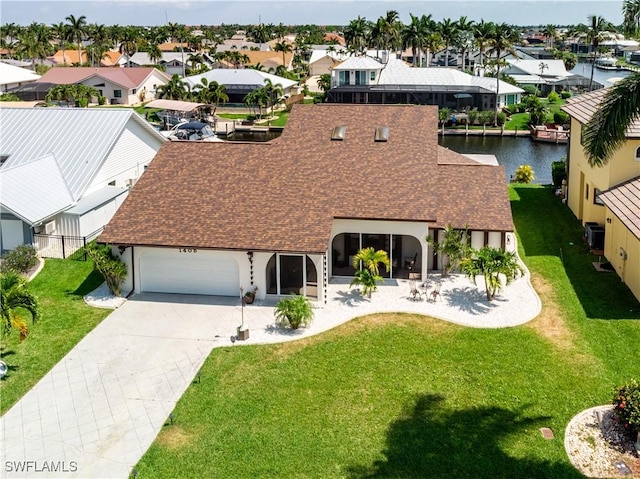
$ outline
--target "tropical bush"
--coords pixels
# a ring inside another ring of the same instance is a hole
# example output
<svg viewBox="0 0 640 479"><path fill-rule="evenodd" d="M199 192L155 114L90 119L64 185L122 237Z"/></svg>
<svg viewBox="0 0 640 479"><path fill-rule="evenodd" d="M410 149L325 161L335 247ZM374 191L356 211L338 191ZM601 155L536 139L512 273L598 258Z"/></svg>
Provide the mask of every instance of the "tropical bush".
<svg viewBox="0 0 640 479"><path fill-rule="evenodd" d="M433 237L429 236L425 240L433 246L435 252L443 254L449 259L445 264L443 261L443 274L447 275L452 271L457 268L461 261L470 255L471 251L470 244L470 236L468 232L468 228L462 229L454 229L450 223L443 229L443 238L440 242L435 241Z"/></svg>
<svg viewBox="0 0 640 479"><path fill-rule="evenodd" d="M548 94L547 98L550 104L551 103L555 103L559 101L560 99L560 97L557 92L553 91L552 91Z"/></svg>
<svg viewBox="0 0 640 479"><path fill-rule="evenodd" d="M494 248L490 246L486 246L481 249L474 251L471 256L462 260L460 264L460 268L476 285L476 276L483 276L485 280L487 300L492 301L497 293L503 288L502 277L505 277L505 286L524 273L514 252L508 252L498 248Z"/></svg>
<svg viewBox="0 0 640 479"><path fill-rule="evenodd" d="M507 120L507 116L505 112L501 111L497 113L497 122L499 126L503 125L505 124Z"/></svg>
<svg viewBox="0 0 640 479"><path fill-rule="evenodd" d="M532 182L535 178L534 171L530 165L521 165L516 169L514 178L517 183L523 183L527 184Z"/></svg>
<svg viewBox="0 0 640 479"><path fill-rule="evenodd" d="M627 384L616 388L615 387L612 403L614 407L614 414L617 421L627 430L631 433L636 432L640 432L640 382L634 380Z"/></svg>
<svg viewBox="0 0 640 479"><path fill-rule="evenodd" d="M522 88L524 91L526 95L535 96L537 96L539 92L538 88L534 85L524 85Z"/></svg>
<svg viewBox="0 0 640 479"><path fill-rule="evenodd" d="M295 329L308 326L313 321L313 310L309 298L299 295L295 295L280 300L276 305L274 311L274 315L276 320L276 324L281 327L289 327Z"/></svg>
<svg viewBox="0 0 640 479"><path fill-rule="evenodd" d="M16 95L12 93L5 93L0 95L0 101L12 101L10 102L16 101L20 101L20 98Z"/></svg>
<svg viewBox="0 0 640 479"><path fill-rule="evenodd" d="M562 184L562 180L567 178L566 169L566 158L561 160L552 162L552 177L553 183L555 187L560 187Z"/></svg>
<svg viewBox="0 0 640 479"><path fill-rule="evenodd" d="M121 291L120 287L125 279L127 274L127 266L120 259L113 255L110 245L100 245L93 242L84 247L89 258L93 261L95 269L102 274L110 291L117 296L121 296Z"/></svg>
<svg viewBox="0 0 640 479"><path fill-rule="evenodd" d="M468 122L470 125L474 125L477 124L479 116L479 112L476 110L472 110L468 112Z"/></svg>
<svg viewBox="0 0 640 479"><path fill-rule="evenodd" d="M564 90L562 91L561 91L560 95L562 99L567 99L571 97L572 95L570 91Z"/></svg>
<svg viewBox="0 0 640 479"><path fill-rule="evenodd" d="M13 271L22 274L24 274L36 266L37 262L37 252L34 246L30 245L19 245L14 249L6 253L2 257L2 263L0 266L0 272L4 272Z"/></svg>
<svg viewBox="0 0 640 479"><path fill-rule="evenodd" d="M555 124L559 124L562 125L567 124L570 122L570 118L568 114L562 111L558 111L553 114L554 122Z"/></svg>
<svg viewBox="0 0 640 479"><path fill-rule="evenodd" d="M377 283L383 280L379 272L379 265L382 264L388 269L390 268L390 261L387 252L382 250L376 250L372 247L369 247L360 249L353 259L353 267L357 270L351 283L350 286L357 285L362 288L362 294L370 298L372 293L377 290Z"/></svg>
<svg viewBox="0 0 640 479"><path fill-rule="evenodd" d="M18 311L23 310L29 312L34 324L39 316L39 307L37 298L29 291L26 279L13 270L0 274L0 314L4 325L3 332L8 335L14 327L19 330L22 338L26 337L28 330L27 324L23 317Z"/></svg>

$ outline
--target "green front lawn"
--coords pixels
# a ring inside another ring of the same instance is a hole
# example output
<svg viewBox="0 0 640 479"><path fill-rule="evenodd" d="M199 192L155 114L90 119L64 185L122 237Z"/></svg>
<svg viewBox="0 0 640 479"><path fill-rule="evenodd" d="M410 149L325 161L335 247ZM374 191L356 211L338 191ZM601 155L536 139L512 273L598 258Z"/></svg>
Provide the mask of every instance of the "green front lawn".
<svg viewBox="0 0 640 479"><path fill-rule="evenodd" d="M8 364L10 369L7 375L0 383L0 415L4 413L31 388L90 331L109 314L111 310L99 309L88 306L82 297L103 283L102 275L93 271L93 262L85 261L47 259L44 268L29 285L30 290L38 297L40 303L41 319L33 326L29 321L30 331L28 338L20 344L17 331L2 338L1 359Z"/></svg>
<svg viewBox="0 0 640 479"><path fill-rule="evenodd" d="M202 369L202 382L191 385L176 407L174 425L167 424L137 467L138 477L329 478L582 478L569 462L563 447L563 432L571 417L585 408L609 402L613 386L638 376L637 350L640 339L639 305L614 273L597 273L590 263L594 260L581 241L582 230L571 213L546 187L520 185L509 187L521 251L544 305L540 317L518 328L487 330L466 328L418 315L390 314L361 317L324 334L291 343L260 346L239 346L214 349ZM539 427L551 427L557 437L549 442L541 438Z"/></svg>

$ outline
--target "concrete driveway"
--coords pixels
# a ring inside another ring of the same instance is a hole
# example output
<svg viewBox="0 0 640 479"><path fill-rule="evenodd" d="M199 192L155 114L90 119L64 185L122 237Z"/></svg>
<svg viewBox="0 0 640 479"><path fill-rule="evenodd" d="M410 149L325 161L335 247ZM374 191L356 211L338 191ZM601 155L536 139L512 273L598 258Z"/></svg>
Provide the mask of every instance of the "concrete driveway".
<svg viewBox="0 0 640 479"><path fill-rule="evenodd" d="M125 478L151 444L213 347L231 344L230 338L240 323L242 312L236 298L204 297L152 294L142 294L134 297L110 315L75 347L31 390L0 419L2 443L0 476L13 477ZM273 320L273 309L268 307L251 307L244 310L247 324Z"/></svg>

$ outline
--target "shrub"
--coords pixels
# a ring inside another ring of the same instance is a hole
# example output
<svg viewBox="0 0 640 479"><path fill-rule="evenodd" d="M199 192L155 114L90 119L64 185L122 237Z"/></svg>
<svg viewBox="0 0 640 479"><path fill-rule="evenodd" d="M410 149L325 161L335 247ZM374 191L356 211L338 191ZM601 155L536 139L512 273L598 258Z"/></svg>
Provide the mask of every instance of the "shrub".
<svg viewBox="0 0 640 479"><path fill-rule="evenodd" d="M560 95L562 99L567 99L571 97L572 95L570 91L562 90L564 91L561 91Z"/></svg>
<svg viewBox="0 0 640 479"><path fill-rule="evenodd" d="M631 433L636 432L640 432L640 382L634 380L627 384L619 387L614 388L614 393L612 403L614 407L614 414L617 421L623 425L623 427Z"/></svg>
<svg viewBox="0 0 640 479"><path fill-rule="evenodd" d="M559 101L560 97L557 92L553 91L552 91L548 94L547 98L550 103L555 103Z"/></svg>
<svg viewBox="0 0 640 479"><path fill-rule="evenodd" d="M472 110L468 112L468 121L470 125L474 125L477 124L479 116L479 112L476 110Z"/></svg>
<svg viewBox="0 0 640 479"><path fill-rule="evenodd" d="M275 306L274 313L277 325L281 327L289 327L292 329L297 329L300 327L305 327L311 323L313 319L313 312L311 302L307 297L299 295L295 295L290 297L281 299Z"/></svg>
<svg viewBox="0 0 640 479"><path fill-rule="evenodd" d="M516 104L510 104L512 105L508 105L507 108L509 110L510 114L514 114L518 112L518 105Z"/></svg>
<svg viewBox="0 0 640 479"><path fill-rule="evenodd" d="M490 111L481 111L479 115L479 123L484 125L488 124L492 124L494 119L494 112Z"/></svg>
<svg viewBox="0 0 640 479"><path fill-rule="evenodd" d="M539 91L538 92L538 88L534 85L532 85L528 84L530 85L525 85L522 87L526 95L530 95L537 96Z"/></svg>
<svg viewBox="0 0 640 479"><path fill-rule="evenodd" d="M554 122L556 124L567 124L570 122L570 118L568 114L562 111L558 111L553 114Z"/></svg>
<svg viewBox="0 0 640 479"><path fill-rule="evenodd" d="M521 165L516 169L515 176L515 181L518 183L525 183L527 184L532 182L535 178L533 168L529 165Z"/></svg>
<svg viewBox="0 0 640 479"><path fill-rule="evenodd" d="M106 97L102 95L99 95L98 98L98 103L101 107L102 106L106 104Z"/></svg>
<svg viewBox="0 0 640 479"><path fill-rule="evenodd" d="M120 296L121 292L120 287L127 274L127 266L120 259L113 255L110 245L102 245L92 242L85 247L88 256L94 263L94 268L102 274L110 291L116 296Z"/></svg>
<svg viewBox="0 0 640 479"><path fill-rule="evenodd" d="M554 186L558 189L562 184L562 180L567 178L566 169L566 162L563 158L563 160L552 162L552 178Z"/></svg>
<svg viewBox="0 0 640 479"><path fill-rule="evenodd" d="M503 111L499 111L497 115L497 124L500 125L500 126L505 124L507 119L507 115Z"/></svg>
<svg viewBox="0 0 640 479"><path fill-rule="evenodd" d="M37 258L37 252L34 246L30 245L19 245L14 249L6 253L2 257L2 263L0 267L0 272L6 272L11 271L22 274L26 273L31 269L35 267L38 261Z"/></svg>

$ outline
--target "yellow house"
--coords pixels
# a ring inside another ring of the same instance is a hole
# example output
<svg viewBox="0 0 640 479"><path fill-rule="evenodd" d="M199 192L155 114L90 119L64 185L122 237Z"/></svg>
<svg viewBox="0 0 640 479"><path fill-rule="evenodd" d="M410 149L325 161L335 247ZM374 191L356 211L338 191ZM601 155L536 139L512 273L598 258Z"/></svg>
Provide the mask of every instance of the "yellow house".
<svg viewBox="0 0 640 479"><path fill-rule="evenodd" d="M562 109L571 116L571 132L568 151L568 171L567 204L576 216L585 225L586 230L604 228L604 245L595 245L611 264L624 283L626 283L635 296L640 300L640 121L636 120L626 132L626 142L617 150L606 164L600 167L593 167L588 163L582 144L582 130L595 113L607 90L603 89L581 95L570 100Z"/></svg>

